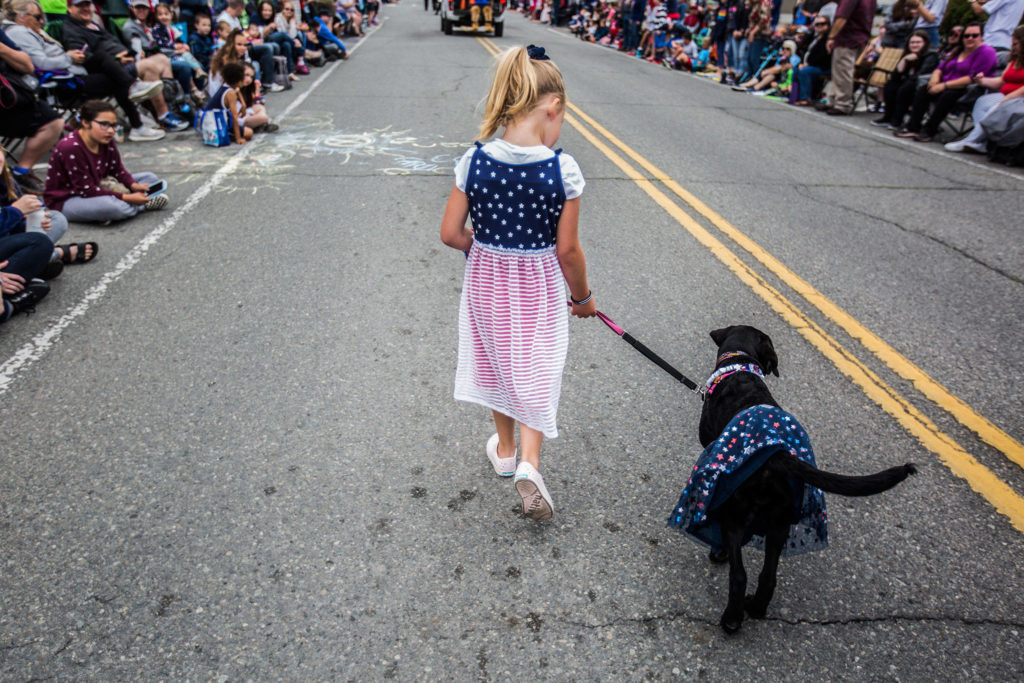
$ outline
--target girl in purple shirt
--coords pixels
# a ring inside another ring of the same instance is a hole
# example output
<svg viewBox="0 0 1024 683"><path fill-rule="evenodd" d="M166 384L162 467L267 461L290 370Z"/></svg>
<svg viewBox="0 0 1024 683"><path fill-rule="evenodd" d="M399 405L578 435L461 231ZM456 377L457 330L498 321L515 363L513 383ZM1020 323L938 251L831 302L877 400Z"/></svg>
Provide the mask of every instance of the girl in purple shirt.
<svg viewBox="0 0 1024 683"><path fill-rule="evenodd" d="M911 115L906 127L896 131L897 137L912 138L920 142L929 142L933 140L946 116L952 111L968 86L972 84L972 77L980 73L991 77L997 70L997 55L995 49L982 43L982 25L976 22L967 25L963 30L960 43L932 74L928 83L918 88L914 100ZM925 123L924 119L929 109L932 104L931 113Z"/></svg>
<svg viewBox="0 0 1024 683"><path fill-rule="evenodd" d="M165 208L168 201L166 195L149 196L145 193L158 176L149 172L133 175L124 168L115 141L117 117L113 107L105 101L91 100L83 105L79 114L79 127L58 144L51 155L44 196L47 207L62 211L69 221L106 223L133 217L146 208L150 210Z"/></svg>

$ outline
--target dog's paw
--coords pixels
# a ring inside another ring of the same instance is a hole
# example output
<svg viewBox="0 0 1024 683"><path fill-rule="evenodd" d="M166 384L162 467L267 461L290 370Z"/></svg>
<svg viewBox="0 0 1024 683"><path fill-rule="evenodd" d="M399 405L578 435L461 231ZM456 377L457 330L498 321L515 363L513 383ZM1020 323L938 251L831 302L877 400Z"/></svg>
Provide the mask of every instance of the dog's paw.
<svg viewBox="0 0 1024 683"><path fill-rule="evenodd" d="M767 604L762 604L754 598L756 596L746 596L744 607L745 611L751 618L762 619L766 616L767 608Z"/></svg>
<svg viewBox="0 0 1024 683"><path fill-rule="evenodd" d="M733 634L739 631L742 625L742 612L738 615L731 615L727 612L722 615L720 622L720 627L728 634Z"/></svg>
<svg viewBox="0 0 1024 683"><path fill-rule="evenodd" d="M712 563L719 564L723 564L728 562L728 554L726 550L716 551L712 549L709 553L709 559Z"/></svg>

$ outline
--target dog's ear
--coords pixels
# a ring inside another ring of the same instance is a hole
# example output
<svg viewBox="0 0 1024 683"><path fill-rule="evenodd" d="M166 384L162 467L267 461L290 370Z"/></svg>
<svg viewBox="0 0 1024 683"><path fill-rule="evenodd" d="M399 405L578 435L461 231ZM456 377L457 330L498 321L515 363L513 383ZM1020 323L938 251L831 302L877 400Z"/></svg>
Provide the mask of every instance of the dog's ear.
<svg viewBox="0 0 1024 683"><path fill-rule="evenodd" d="M767 374L773 374L779 378L778 365L778 358L770 338L767 334L761 333L761 337L757 346L757 354L762 366L762 370Z"/></svg>
<svg viewBox="0 0 1024 683"><path fill-rule="evenodd" d="M710 336L717 346L721 347L729 333L733 329L733 325L729 327L723 328L710 331Z"/></svg>

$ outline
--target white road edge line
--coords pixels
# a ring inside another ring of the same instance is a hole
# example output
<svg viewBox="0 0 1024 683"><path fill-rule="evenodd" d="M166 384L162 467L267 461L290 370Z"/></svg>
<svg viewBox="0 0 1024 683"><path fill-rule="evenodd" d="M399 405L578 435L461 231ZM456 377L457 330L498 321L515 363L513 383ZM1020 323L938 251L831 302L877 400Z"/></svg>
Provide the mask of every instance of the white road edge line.
<svg viewBox="0 0 1024 683"><path fill-rule="evenodd" d="M6 394L18 375L43 356L55 345L63 331L84 314L105 295L110 286L133 268L159 240L173 229L183 217L220 185L258 145L250 143L241 149L211 176L210 180L199 187L171 215L145 236L109 271L102 276L99 281L88 289L80 301L72 306L56 321L21 347L0 366L0 396ZM339 60L326 69L308 89L293 100L276 120L284 121L341 64ZM347 52L351 55L366 43L371 36L383 26L387 18L383 17L379 25L366 33L362 40Z"/></svg>

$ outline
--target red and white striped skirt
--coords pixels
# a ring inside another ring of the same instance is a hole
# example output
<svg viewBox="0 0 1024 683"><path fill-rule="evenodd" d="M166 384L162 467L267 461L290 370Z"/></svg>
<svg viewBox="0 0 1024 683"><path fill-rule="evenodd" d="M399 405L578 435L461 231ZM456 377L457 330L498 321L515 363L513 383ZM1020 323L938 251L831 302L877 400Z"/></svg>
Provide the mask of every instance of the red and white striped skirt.
<svg viewBox="0 0 1024 683"><path fill-rule="evenodd" d="M454 394L456 399L477 403L507 415L550 438L557 437L556 417L568 342L568 314L563 276L553 247L528 253L499 251L474 243L468 257L460 303L458 361Z"/></svg>

